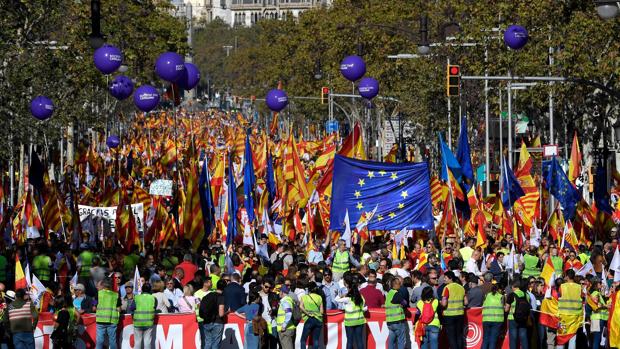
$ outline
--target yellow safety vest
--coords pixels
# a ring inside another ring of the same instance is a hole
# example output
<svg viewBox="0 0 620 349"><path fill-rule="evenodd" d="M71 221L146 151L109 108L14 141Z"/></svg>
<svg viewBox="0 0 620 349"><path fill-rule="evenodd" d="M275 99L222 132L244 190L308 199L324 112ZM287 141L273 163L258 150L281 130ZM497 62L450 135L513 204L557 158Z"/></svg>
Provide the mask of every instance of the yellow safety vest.
<svg viewBox="0 0 620 349"><path fill-rule="evenodd" d="M498 293L488 293L485 298L483 305L483 309L482 313L483 317L483 322L500 322L500 323L504 321L504 309L502 299L502 294Z"/></svg>
<svg viewBox="0 0 620 349"><path fill-rule="evenodd" d="M561 296L558 302L558 314L573 315L578 315L582 313L582 299L581 295L582 291L581 286L573 282L568 282L560 285Z"/></svg>
<svg viewBox="0 0 620 349"><path fill-rule="evenodd" d="M112 291L103 289L98 291L98 302L96 312L96 322L99 323L113 324L117 324L119 319L119 314L117 306L118 302L118 294Z"/></svg>
<svg viewBox="0 0 620 349"><path fill-rule="evenodd" d="M607 321L609 316L609 313L607 308L606 307L607 304L602 294L598 291L594 291L591 295L591 297L598 300L598 302L599 308L595 311L592 312L591 317L592 320L600 320Z"/></svg>
<svg viewBox="0 0 620 349"><path fill-rule="evenodd" d="M364 299L362 298L362 305L357 305L353 303L353 299L350 299L350 303L345 307L345 313L344 322L345 326L356 326L365 324L366 322L363 309L365 305Z"/></svg>
<svg viewBox="0 0 620 349"><path fill-rule="evenodd" d="M322 322L323 320L323 315L321 311L320 306L322 303L322 299L320 295L314 294L310 294L308 295L303 295L302 300L305 311L311 315L314 318ZM303 321L307 321L309 317L303 312L302 317Z"/></svg>
<svg viewBox="0 0 620 349"><path fill-rule="evenodd" d="M343 273L349 270L349 254L347 251L341 252L339 250L335 252L335 255L333 260L332 271L335 272L339 273Z"/></svg>
<svg viewBox="0 0 620 349"><path fill-rule="evenodd" d="M395 322L405 320L405 315L401 305L399 304L392 304L393 297L398 291L393 289L388 292L386 299L385 306L386 322Z"/></svg>
<svg viewBox="0 0 620 349"><path fill-rule="evenodd" d="M150 294L140 294L135 296L135 304L136 308L133 315L133 323L134 327L142 328L146 327L150 327L154 325L155 309L155 304L156 300L154 296Z"/></svg>
<svg viewBox="0 0 620 349"><path fill-rule="evenodd" d="M285 302L288 303L292 312L292 309L295 305L293 300L290 296L286 296L281 300L279 308L278 309L276 320L276 324L279 331L281 328L282 324L284 324L286 313L283 306L281 305ZM287 323L286 330L293 329L296 327L291 318L291 320Z"/></svg>
<svg viewBox="0 0 620 349"><path fill-rule="evenodd" d="M444 316L457 316L464 315L464 303L465 291L463 287L459 284L452 282L444 287L449 291L448 303L446 308L443 313Z"/></svg>

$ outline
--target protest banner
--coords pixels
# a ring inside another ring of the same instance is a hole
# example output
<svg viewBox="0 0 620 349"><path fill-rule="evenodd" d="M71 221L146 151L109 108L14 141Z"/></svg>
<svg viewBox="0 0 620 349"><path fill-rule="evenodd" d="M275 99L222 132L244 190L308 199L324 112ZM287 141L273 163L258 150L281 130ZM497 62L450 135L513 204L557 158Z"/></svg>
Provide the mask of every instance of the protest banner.
<svg viewBox="0 0 620 349"><path fill-rule="evenodd" d="M80 221L84 221L86 219L90 216L103 218L109 222L111 231L114 232L115 230L116 218L116 214L118 207L97 207L82 205L78 205L78 209ZM144 204L142 203L131 204L132 212L136 222L136 226L139 232L144 232Z"/></svg>

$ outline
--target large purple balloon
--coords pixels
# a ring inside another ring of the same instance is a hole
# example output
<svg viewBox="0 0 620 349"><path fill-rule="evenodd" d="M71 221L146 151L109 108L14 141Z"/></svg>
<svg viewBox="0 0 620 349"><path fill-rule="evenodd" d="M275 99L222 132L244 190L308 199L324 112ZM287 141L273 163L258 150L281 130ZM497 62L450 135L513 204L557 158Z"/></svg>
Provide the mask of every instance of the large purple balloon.
<svg viewBox="0 0 620 349"><path fill-rule="evenodd" d="M364 61L361 57L354 55L343 58L340 67L341 74L348 80L351 81L356 81L363 77L366 72L366 65Z"/></svg>
<svg viewBox="0 0 620 349"><path fill-rule="evenodd" d="M144 112L148 112L154 109L158 105L160 97L158 91L153 86L147 85L143 85L136 89L134 96L134 102L137 107Z"/></svg>
<svg viewBox="0 0 620 349"><path fill-rule="evenodd" d="M369 77L365 77L360 80L358 88L360 95L365 98L370 100L376 96L379 92L379 84L377 80L373 78Z"/></svg>
<svg viewBox="0 0 620 349"><path fill-rule="evenodd" d="M275 112L279 112L287 106L288 102L288 97L285 91L277 89L271 89L267 94L265 99L266 103L270 110Z"/></svg>
<svg viewBox="0 0 620 349"><path fill-rule="evenodd" d="M54 104L53 104L52 100L47 97L43 96L38 96L31 101L30 105L30 109L33 116L39 120L45 120L51 117L55 108Z"/></svg>
<svg viewBox="0 0 620 349"><path fill-rule="evenodd" d="M178 82L179 86L188 91L196 87L200 79L200 72L198 68L194 64L190 63L184 63L185 68L184 72Z"/></svg>
<svg viewBox="0 0 620 349"><path fill-rule="evenodd" d="M504 33L504 41L506 45L515 50L523 48L527 43L529 38L527 29L522 26L518 25L510 25Z"/></svg>
<svg viewBox="0 0 620 349"><path fill-rule="evenodd" d="M103 46L97 49L94 53L93 58L96 68L104 74L110 74L116 71L120 66L122 64L123 58L122 52L116 47L108 44L104 44Z"/></svg>
<svg viewBox="0 0 620 349"><path fill-rule="evenodd" d="M174 52L166 52L159 56L156 62L155 70L158 76L162 79L169 82L177 82L181 78L183 73L185 69L184 60L182 56Z"/></svg>
<svg viewBox="0 0 620 349"><path fill-rule="evenodd" d="M107 139L106 141L106 145L110 148L117 148L120 144L120 140L118 136L114 135L110 135Z"/></svg>
<svg viewBox="0 0 620 349"><path fill-rule="evenodd" d="M113 97L119 100L123 100L129 97L133 91L134 86L132 81L127 77L123 75L118 75L120 76L115 77L113 81L109 84L109 90Z"/></svg>

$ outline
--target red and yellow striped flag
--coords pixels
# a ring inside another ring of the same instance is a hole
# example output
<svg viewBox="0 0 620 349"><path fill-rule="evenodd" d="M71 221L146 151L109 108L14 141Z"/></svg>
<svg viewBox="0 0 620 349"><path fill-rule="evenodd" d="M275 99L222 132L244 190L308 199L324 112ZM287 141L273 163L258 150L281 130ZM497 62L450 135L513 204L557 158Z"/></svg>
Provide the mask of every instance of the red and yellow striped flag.
<svg viewBox="0 0 620 349"><path fill-rule="evenodd" d="M439 180L437 176L433 176L430 181L431 191L431 195L432 203L434 207L438 207L444 202L447 197L448 193L448 187L444 183Z"/></svg>
<svg viewBox="0 0 620 349"><path fill-rule="evenodd" d="M384 158L384 162L393 163L395 163L397 159L398 149L398 144L396 143L394 143L387 155Z"/></svg>
<svg viewBox="0 0 620 349"><path fill-rule="evenodd" d="M167 167L174 163L178 160L178 152L181 152L181 149L176 149L181 147L178 143L175 147L175 142L169 138L164 142L166 143L162 147L162 154L160 159L160 163L165 167Z"/></svg>
<svg viewBox="0 0 620 349"><path fill-rule="evenodd" d="M288 194L287 201L290 206L297 205L297 207L304 207L310 197L305 178L303 165L302 165L298 155L296 142L292 133L290 134L284 157L285 164L284 169L284 178L288 184L287 193Z"/></svg>
<svg viewBox="0 0 620 349"><path fill-rule="evenodd" d="M187 176L187 189L185 199L186 197L183 213L183 226L184 224L183 236L191 241L192 241L192 246L195 250L199 246L205 234L204 224L200 200L198 181L199 177L197 173L196 166L192 163L189 176Z"/></svg>
<svg viewBox="0 0 620 349"><path fill-rule="evenodd" d="M52 231L57 232L61 230L63 226L63 222L68 225L71 219L69 211L65 205L58 197L57 191L53 188L50 196L47 201L43 207L42 214L43 221L46 231Z"/></svg>
<svg viewBox="0 0 620 349"><path fill-rule="evenodd" d="M461 187L454 177L453 173L452 172L449 168L447 168L448 176L448 185L450 186L452 190L452 194L455 199L459 199L461 201L465 201L465 195Z"/></svg>
<svg viewBox="0 0 620 349"><path fill-rule="evenodd" d="M532 160L525 144L526 143L522 143L520 152L519 161L515 174L525 194L537 191L536 185L531 175Z"/></svg>
<svg viewBox="0 0 620 349"><path fill-rule="evenodd" d="M611 295L610 299L611 307L609 315L609 321L608 325L609 333L609 347L614 348L620 348L620 304L618 304L620 301L620 292L616 292Z"/></svg>

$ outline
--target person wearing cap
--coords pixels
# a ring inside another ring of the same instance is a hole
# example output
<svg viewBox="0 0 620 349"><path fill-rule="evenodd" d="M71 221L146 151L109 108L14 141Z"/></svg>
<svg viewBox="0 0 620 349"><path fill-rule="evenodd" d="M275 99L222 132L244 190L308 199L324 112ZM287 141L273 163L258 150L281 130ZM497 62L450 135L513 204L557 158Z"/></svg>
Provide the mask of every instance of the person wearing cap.
<svg viewBox="0 0 620 349"><path fill-rule="evenodd" d="M134 302L135 301L134 292L134 286L132 281L127 281L124 286L125 292L125 296L122 298L121 311L125 313L129 311L128 310Z"/></svg>
<svg viewBox="0 0 620 349"><path fill-rule="evenodd" d="M128 310L133 315L134 337L134 349L141 349L145 348L152 349L155 347L153 332L155 315L157 307L157 301L151 293L151 288L149 284L145 284L142 288L142 292L138 295L135 296L135 302L131 304Z"/></svg>
<svg viewBox="0 0 620 349"><path fill-rule="evenodd" d="M98 292L96 315L96 349L103 349L106 337L107 337L110 349L117 349L116 335L121 306L121 302L120 295L112 290L112 281L108 278L106 278L100 282L100 289Z"/></svg>
<svg viewBox="0 0 620 349"><path fill-rule="evenodd" d="M9 329L13 342L14 348L35 349L34 333L38 319L38 313L35 308L26 289L18 289L15 293L15 299L12 303L8 305L7 310L8 316L5 317L4 324L5 328Z"/></svg>
<svg viewBox="0 0 620 349"><path fill-rule="evenodd" d="M292 315L294 304L294 300L289 295L289 289L286 285L282 285L280 289L276 288L277 291L281 300L278 309L276 320L278 335L280 342L281 349L294 349L294 343L296 331L295 332L296 326L292 320Z"/></svg>
<svg viewBox="0 0 620 349"><path fill-rule="evenodd" d="M85 286L79 282L74 288L74 292L75 296L73 300L73 304L75 309L77 310L79 314L92 313L94 312L94 300L90 297L85 294Z"/></svg>

